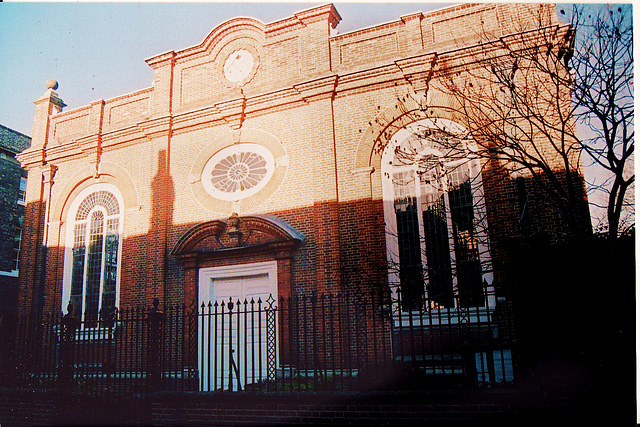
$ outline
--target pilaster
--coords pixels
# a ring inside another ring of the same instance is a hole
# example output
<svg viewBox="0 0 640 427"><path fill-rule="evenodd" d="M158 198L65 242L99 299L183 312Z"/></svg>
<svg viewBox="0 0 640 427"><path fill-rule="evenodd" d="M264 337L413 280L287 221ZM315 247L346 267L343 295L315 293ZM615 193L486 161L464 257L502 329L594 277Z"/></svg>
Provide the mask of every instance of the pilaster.
<svg viewBox="0 0 640 427"><path fill-rule="evenodd" d="M17 157L25 169L28 169L34 165L43 164L46 160L44 151L47 146L49 136L50 118L53 115L61 112L66 105L55 91L58 87L58 83L54 80L48 80L46 83L47 89L40 98L34 101L36 109L32 131L32 139L30 148L26 150Z"/></svg>
<svg viewBox="0 0 640 427"><path fill-rule="evenodd" d="M170 51L163 54L150 58L146 60L147 64L153 68L154 72L153 91L150 97L150 114L152 118L166 116L170 115L172 111L173 85L173 72L175 64L175 57L176 55L174 51Z"/></svg>

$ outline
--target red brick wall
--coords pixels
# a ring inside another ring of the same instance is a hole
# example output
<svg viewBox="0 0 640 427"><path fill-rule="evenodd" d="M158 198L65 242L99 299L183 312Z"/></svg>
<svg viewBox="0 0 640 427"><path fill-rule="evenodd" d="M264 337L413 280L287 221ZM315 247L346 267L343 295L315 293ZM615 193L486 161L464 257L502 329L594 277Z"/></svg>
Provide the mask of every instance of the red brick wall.
<svg viewBox="0 0 640 427"><path fill-rule="evenodd" d="M316 425L365 424L378 425L388 423L395 425L407 425L416 423L466 421L496 420L512 415L514 407L503 401L479 401L473 404L458 403L464 398L460 395L457 403L445 402L425 402L426 396L385 394L361 395L314 393L310 395L301 394L277 395L271 397L263 395L234 395L229 398L222 397L194 396L187 400L178 395L159 395L151 405L152 421L154 425L192 425L196 424L219 425L296 425L303 424Z"/></svg>
<svg viewBox="0 0 640 427"><path fill-rule="evenodd" d="M424 396L419 394L339 394L293 393L277 396L246 394L234 394L226 396L222 394L156 394L124 401L113 397L109 399L72 395L63 400L59 393L10 390L0 394L0 422L7 425L41 425L62 424L85 425L103 422L110 424L189 425L278 425L307 424L311 425L340 424L383 424L387 422L404 425L429 422L446 423L463 420L469 422L506 420L517 412L519 402L513 402L513 397L483 398L462 394L443 399L436 399L431 395Z"/></svg>

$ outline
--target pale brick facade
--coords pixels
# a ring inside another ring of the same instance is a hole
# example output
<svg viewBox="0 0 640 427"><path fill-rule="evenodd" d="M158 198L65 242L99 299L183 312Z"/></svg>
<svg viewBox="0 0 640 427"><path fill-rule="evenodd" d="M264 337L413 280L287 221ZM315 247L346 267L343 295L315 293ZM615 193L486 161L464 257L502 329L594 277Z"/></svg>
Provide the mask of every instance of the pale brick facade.
<svg viewBox="0 0 640 427"><path fill-rule="evenodd" d="M554 5L483 4L454 6L427 13L417 13L397 18L385 24L339 35L333 32L341 18L332 5L312 8L270 24L250 18L236 18L219 25L197 46L165 53L145 60L155 73L152 87L63 112L64 104L52 86L38 101L31 148L19 157L28 170L26 242L23 246L20 300L22 312L64 309L73 269L72 264L74 201L95 184L108 184L118 192L121 228L117 280L119 306L148 305L154 296L168 304L198 301L198 274L201 269L266 262L277 264L277 292L280 296L314 291L337 292L352 287L385 287L388 279L383 194L383 152L393 131L429 115L456 122L453 102L438 89L438 81L473 55L479 31L499 37L537 24L527 17L541 14L557 25ZM235 144L256 144L274 156L268 180L257 192L230 201L213 196L203 184L202 171L214 155ZM492 227L514 231L518 207L511 183L486 176L485 189L490 244L496 247L492 263L500 265L499 242L492 242ZM238 81L225 77L230 55L252 57ZM240 245L233 243L226 222L234 212L240 216ZM428 87L428 112L418 105Z"/></svg>

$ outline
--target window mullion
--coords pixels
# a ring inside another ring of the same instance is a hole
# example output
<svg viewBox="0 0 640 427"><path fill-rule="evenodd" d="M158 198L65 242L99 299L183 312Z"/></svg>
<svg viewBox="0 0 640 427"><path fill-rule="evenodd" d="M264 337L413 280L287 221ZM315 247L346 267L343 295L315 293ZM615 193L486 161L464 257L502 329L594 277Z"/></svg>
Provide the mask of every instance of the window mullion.
<svg viewBox="0 0 640 427"><path fill-rule="evenodd" d="M98 295L98 314L103 307L102 306L102 300L104 287L105 269L106 246L107 238L107 225L108 223L107 214L105 210L104 214L102 228L101 256L100 267L100 275ZM99 314L98 319L100 318Z"/></svg>
<svg viewBox="0 0 640 427"><path fill-rule="evenodd" d="M116 255L115 259L116 267L115 277L114 292L115 292L114 299L114 307L118 307L119 303L120 270L121 266L120 259L121 261L121 255L123 235L123 223L122 218L119 214L114 217L118 220L116 230L117 236Z"/></svg>
<svg viewBox="0 0 640 427"><path fill-rule="evenodd" d="M426 194L423 194L422 188L423 186L422 178L414 168L414 180L417 209L417 215L420 247L423 276L423 297L428 297L427 292L428 270L428 265L425 230L423 213L426 208Z"/></svg>
<svg viewBox="0 0 640 427"><path fill-rule="evenodd" d="M456 260L455 247L455 241L454 230L449 197L449 176L445 165L445 172L442 178L441 177L444 197L445 212L447 225L449 245L449 252L451 265L453 273L452 278L452 284L454 292L454 297L453 299L454 307L457 307L459 294L458 285L458 268Z"/></svg>
<svg viewBox="0 0 640 427"><path fill-rule="evenodd" d="M84 231L85 236L84 243L84 260L82 280L82 300L81 307L73 309L75 310L79 309L82 314L82 319L85 320L85 312L87 293L88 289L87 288L89 262L91 226L90 228L90 215L88 217Z"/></svg>
<svg viewBox="0 0 640 427"><path fill-rule="evenodd" d="M474 217L477 221L474 221L474 230L476 234L478 249L478 256L480 263L482 280L489 284L493 283L493 275L491 265L491 258L489 254L489 241L487 233L487 215L484 203L484 191L482 181L481 169L477 159L474 159L469 162L470 178L472 189L472 198ZM490 285L489 289L485 289L483 293L486 292L485 299L487 306L490 308L495 306L495 298Z"/></svg>

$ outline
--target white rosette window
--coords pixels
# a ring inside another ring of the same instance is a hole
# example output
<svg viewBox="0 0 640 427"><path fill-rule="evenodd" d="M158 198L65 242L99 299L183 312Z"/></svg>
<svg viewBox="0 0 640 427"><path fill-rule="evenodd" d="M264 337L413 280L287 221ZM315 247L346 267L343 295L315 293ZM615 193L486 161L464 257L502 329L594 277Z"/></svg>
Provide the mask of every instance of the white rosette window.
<svg viewBox="0 0 640 427"><path fill-rule="evenodd" d="M228 201L236 201L254 195L266 185L273 175L275 167L275 158L268 149L261 145L249 143L242 143L233 145L220 150L209 159L205 165L202 172L201 181L206 192L217 199Z"/></svg>

